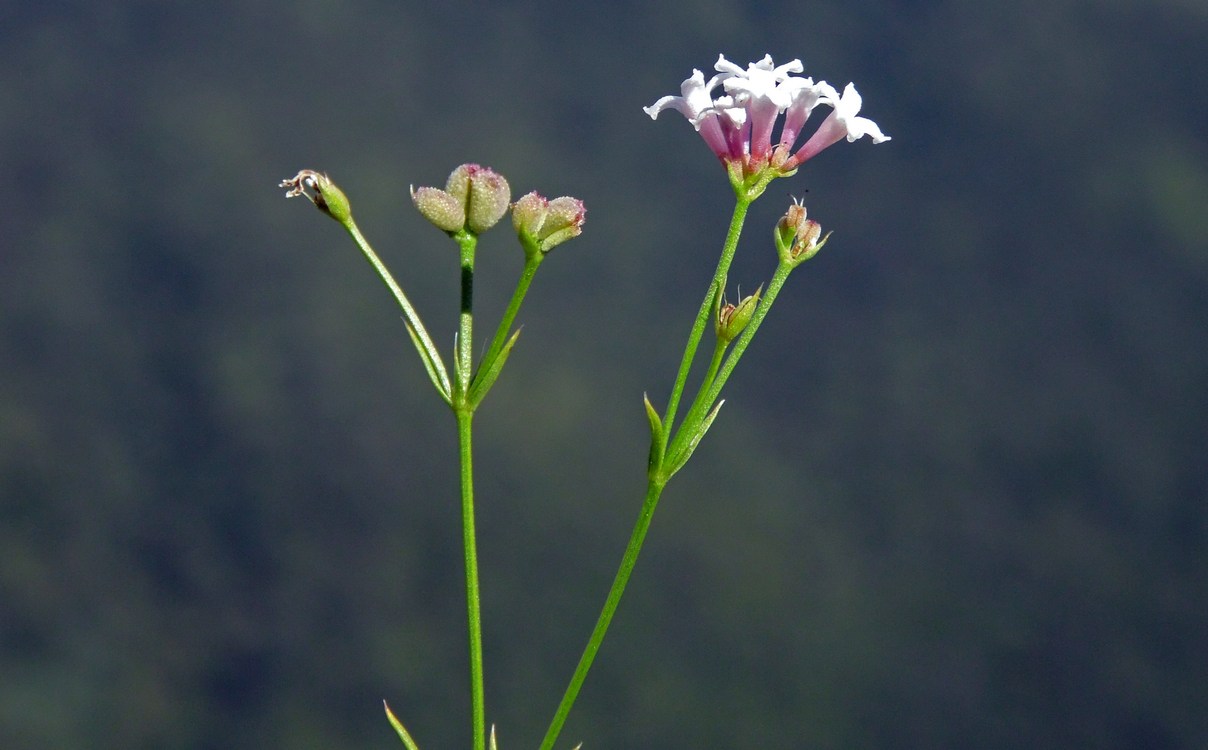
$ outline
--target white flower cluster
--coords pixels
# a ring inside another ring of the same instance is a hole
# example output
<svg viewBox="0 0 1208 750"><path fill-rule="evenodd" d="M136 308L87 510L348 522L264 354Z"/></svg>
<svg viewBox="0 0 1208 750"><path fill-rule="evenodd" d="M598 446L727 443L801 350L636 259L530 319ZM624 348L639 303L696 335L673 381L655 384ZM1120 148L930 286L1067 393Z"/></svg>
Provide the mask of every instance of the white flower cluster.
<svg viewBox="0 0 1208 750"><path fill-rule="evenodd" d="M770 55L744 69L720 55L715 67L717 74L707 81L699 69L681 84L681 96L665 96L643 110L654 120L664 109L673 109L682 113L702 136L713 152L724 162L739 162L748 173L770 166L786 173L842 138L852 142L867 134L875 144L890 140L871 119L857 116L863 101L850 82L841 95L827 82L791 75L804 69L799 59L776 67ZM812 111L822 103L833 110L809 139L794 151L793 147ZM779 136L773 145L773 133L777 120L784 114Z"/></svg>

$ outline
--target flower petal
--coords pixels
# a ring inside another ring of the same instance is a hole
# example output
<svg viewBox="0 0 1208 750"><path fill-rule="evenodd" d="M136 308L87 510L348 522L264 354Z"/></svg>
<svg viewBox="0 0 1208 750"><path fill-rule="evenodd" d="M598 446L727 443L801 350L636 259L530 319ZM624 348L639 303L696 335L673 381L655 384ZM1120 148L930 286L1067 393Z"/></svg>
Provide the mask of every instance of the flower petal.
<svg viewBox="0 0 1208 750"><path fill-rule="evenodd" d="M871 119L857 116L863 101L852 83L848 83L841 97L831 88L821 96L820 102L832 106L833 110L819 128L793 156L785 163L785 169L794 168L845 137L850 143L868 134L876 144L890 140Z"/></svg>

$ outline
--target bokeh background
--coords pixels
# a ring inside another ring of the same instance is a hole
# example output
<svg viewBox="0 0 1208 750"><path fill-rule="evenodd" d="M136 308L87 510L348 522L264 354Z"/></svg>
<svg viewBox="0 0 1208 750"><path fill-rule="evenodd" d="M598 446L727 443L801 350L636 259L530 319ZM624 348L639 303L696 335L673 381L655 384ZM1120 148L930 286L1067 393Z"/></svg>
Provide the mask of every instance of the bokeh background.
<svg viewBox="0 0 1208 750"><path fill-rule="evenodd" d="M488 712L505 748L536 746L595 617L641 500L647 435L641 393L662 404L728 219L732 196L717 161L678 115L651 122L640 109L717 59L803 58L808 76L860 86L865 110L894 140L836 145L757 202L731 283L750 292L772 271L771 225L796 194L835 236L822 254L796 274L733 381L719 423L665 496L628 597L562 739L589 748L1208 748L1208 94L1203 85L1208 7L1202 0L1088 0L601 3L327 0L48 2L0 6L0 748L202 749L399 747L379 708L386 697L427 750L469 745L454 429L415 358L392 301L339 228L303 201L286 201L275 184L304 166L328 171L352 198L361 226L395 270L442 344L451 344L458 292L455 249L410 207L408 184L441 184L454 165L475 160L504 172L516 193L573 194L588 203L587 232L546 262L522 315L522 341L476 422ZM484 238L477 288L480 318L491 329L521 266L515 241L503 229Z"/></svg>

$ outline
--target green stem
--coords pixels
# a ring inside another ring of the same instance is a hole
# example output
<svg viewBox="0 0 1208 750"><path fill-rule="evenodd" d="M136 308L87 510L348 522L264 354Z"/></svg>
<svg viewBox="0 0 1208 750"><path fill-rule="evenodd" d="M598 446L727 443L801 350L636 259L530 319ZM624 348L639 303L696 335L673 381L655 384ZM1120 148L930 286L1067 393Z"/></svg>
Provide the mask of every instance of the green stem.
<svg viewBox="0 0 1208 750"><path fill-rule="evenodd" d="M442 394L447 400L451 391L448 375L437 350L419 316L395 279L364 237L355 223L350 219L344 225L358 247L393 295L402 311L406 323L414 333L418 345L421 349L420 353L435 374L434 379L443 390Z"/></svg>
<svg viewBox="0 0 1208 750"><path fill-rule="evenodd" d="M471 427L473 412L467 409L456 409L461 471L461 494L469 643L471 688L473 745L474 750L485 750L485 708L481 616L473 493L472 446L472 432Z"/></svg>
<svg viewBox="0 0 1208 750"><path fill-rule="evenodd" d="M544 255L538 252L527 256L524 267L516 288L497 329L489 349L482 359L479 366L479 372L485 372L499 355L508 339L508 335Z"/></svg>
<svg viewBox="0 0 1208 750"><path fill-rule="evenodd" d="M539 750L551 750L568 716L594 660L619 604L635 565L664 486L661 482L650 479L648 484L646 497L620 565L590 638L544 738Z"/></svg>
<svg viewBox="0 0 1208 750"><path fill-rule="evenodd" d="M719 340L715 346L708 369L695 398L684 418L683 422L673 437L666 453L673 458L679 453L684 442L692 440L716 398L709 396L709 391L716 378L726 350L726 345Z"/></svg>
<svg viewBox="0 0 1208 750"><path fill-rule="evenodd" d="M620 565L593 631L541 745L539 750L551 750L567 718L600 647L625 590L642 547L659 499L669 477L662 469L666 454L666 441L655 435L652 447L652 467L648 474L647 494ZM659 431L665 436L672 429L677 410L702 336L713 315L715 301L724 289L725 281L735 253L749 206L763 191L776 174L768 170L748 185L732 174L731 180L736 196L736 202L717 267L692 327L669 399L666 414ZM725 350L722 345L715 350L705 381L698 392L713 391L713 381ZM661 455L653 456L656 449Z"/></svg>
<svg viewBox="0 0 1208 750"><path fill-rule="evenodd" d="M714 403L720 395L722 389L766 316L792 270L791 266L781 263L777 268L759 305L750 322L736 341L715 379L708 388L708 393L703 402L706 406Z"/></svg>
<svg viewBox="0 0 1208 750"><path fill-rule="evenodd" d="M452 404L456 416L459 446L461 497L470 665L472 716L473 750L485 750L486 746L481 614L473 492L472 441L472 421L474 409L468 400L472 369L473 287L476 235L464 230L453 237L460 248L461 292L458 332L454 362L455 385Z"/></svg>
<svg viewBox="0 0 1208 750"><path fill-rule="evenodd" d="M461 296L458 333L454 363L456 382L454 403L463 402L468 392L472 373L473 285L475 254L477 236L464 230L454 236L460 248Z"/></svg>
<svg viewBox="0 0 1208 750"><path fill-rule="evenodd" d="M728 231L717 267L693 325L669 400L663 423L666 430L672 429L677 410L701 337L712 316L715 297L721 291L718 287L724 283L734 256L745 219L751 200L740 195L737 199Z"/></svg>

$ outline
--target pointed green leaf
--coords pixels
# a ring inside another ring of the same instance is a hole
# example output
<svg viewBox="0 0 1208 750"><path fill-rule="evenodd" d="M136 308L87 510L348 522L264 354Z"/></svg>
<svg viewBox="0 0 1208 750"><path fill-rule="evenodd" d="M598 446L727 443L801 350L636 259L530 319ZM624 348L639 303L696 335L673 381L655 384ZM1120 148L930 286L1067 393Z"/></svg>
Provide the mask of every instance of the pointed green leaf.
<svg viewBox="0 0 1208 750"><path fill-rule="evenodd" d="M408 750L418 750L418 746L404 727L391 710L387 703L383 701L384 708L390 723L395 730L401 740Z"/></svg>
<svg viewBox="0 0 1208 750"><path fill-rule="evenodd" d="M706 417L691 439L678 455L674 457L667 475L669 478L679 471L687 462L711 426L725 400L718 402L711 412Z"/></svg>
<svg viewBox="0 0 1208 750"><path fill-rule="evenodd" d="M470 388L469 401L471 408L476 408L497 379L520 334L521 329L517 329L500 351L493 361L487 362L485 370L480 370Z"/></svg>
<svg viewBox="0 0 1208 750"><path fill-rule="evenodd" d="M661 463L666 443L666 439L661 418L644 392L643 399L651 431L651 442L648 460L648 472L656 472Z"/></svg>
<svg viewBox="0 0 1208 750"><path fill-rule="evenodd" d="M661 418L653 406L646 393L643 396L644 404L650 425L652 438L653 441L658 441L662 439L663 435L663 430Z"/></svg>
<svg viewBox="0 0 1208 750"><path fill-rule="evenodd" d="M451 405L451 388L446 369L438 354L434 352L429 352L409 322L404 321L406 328L432 382L446 403Z"/></svg>

